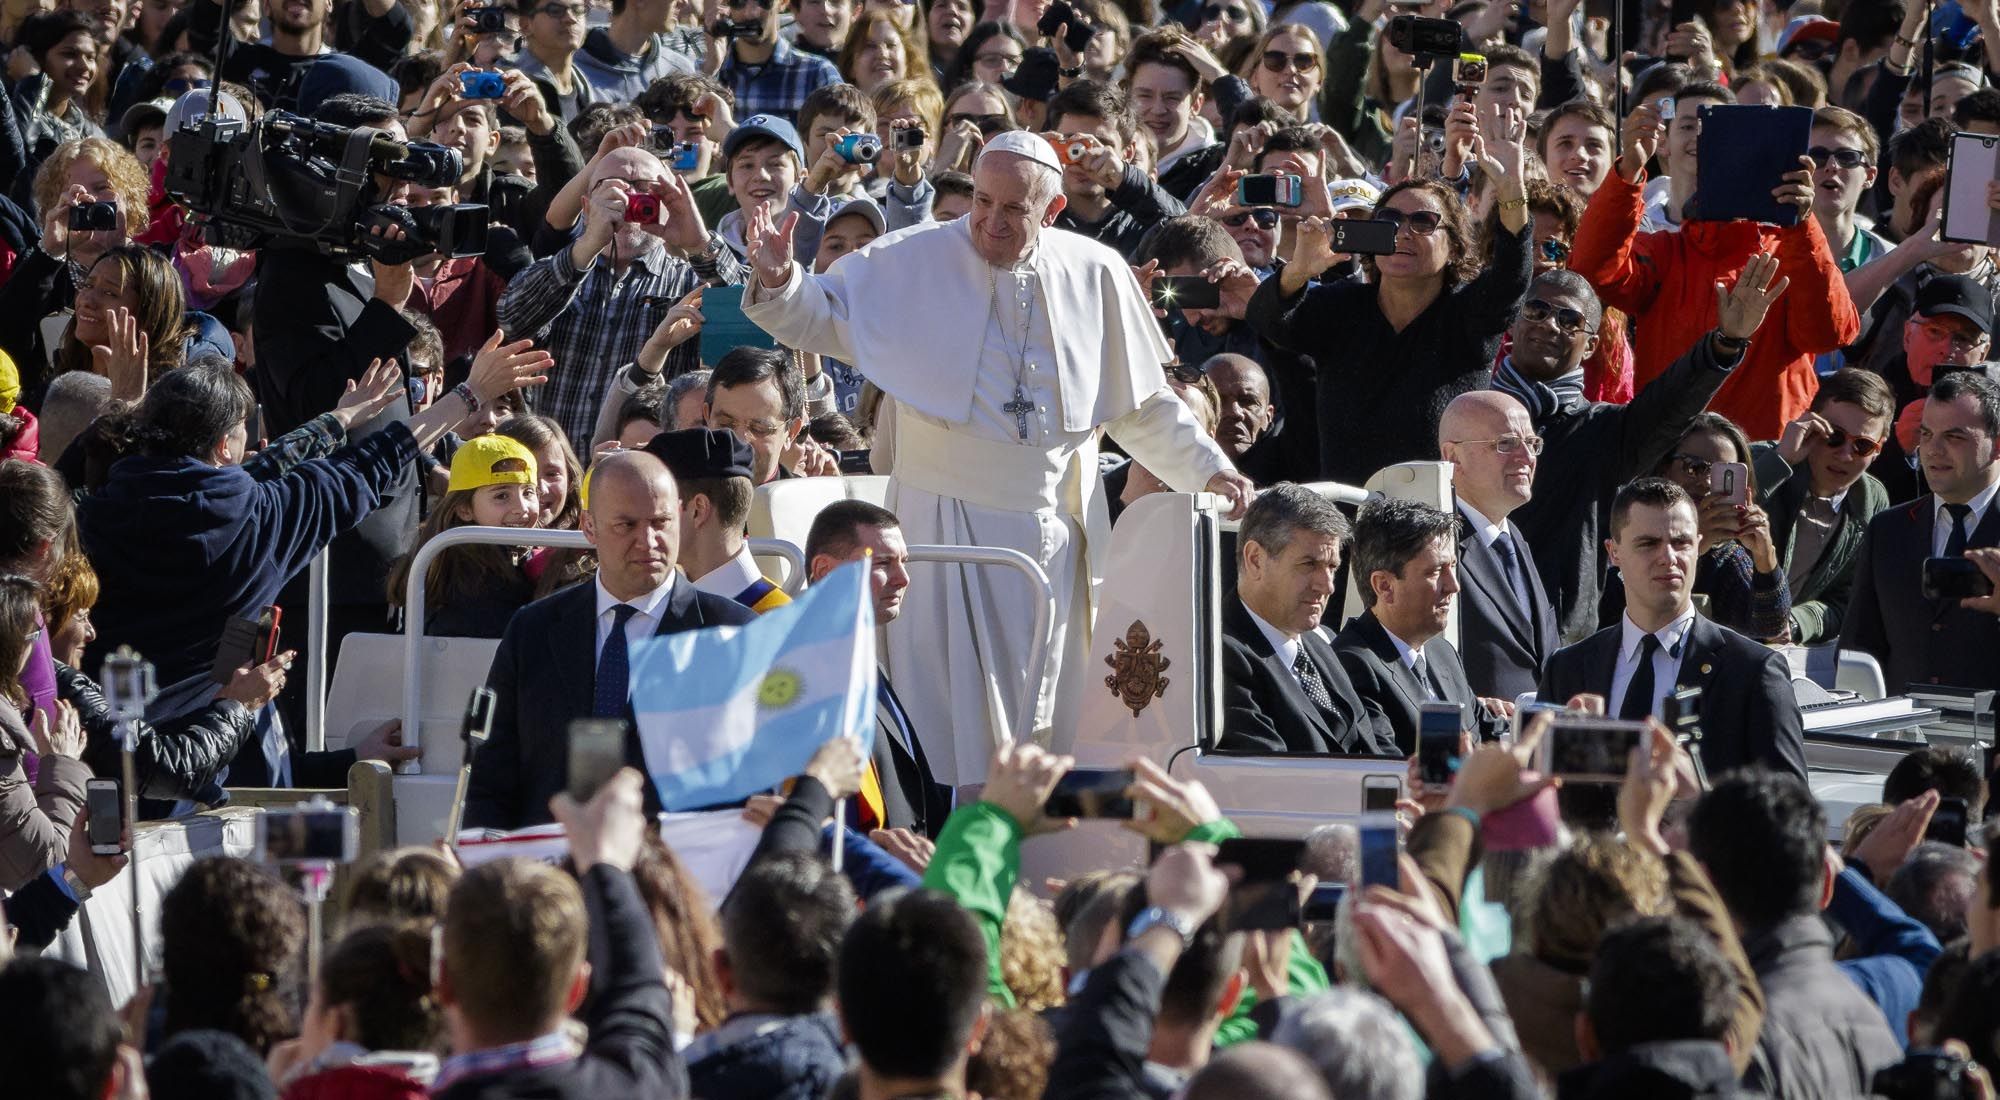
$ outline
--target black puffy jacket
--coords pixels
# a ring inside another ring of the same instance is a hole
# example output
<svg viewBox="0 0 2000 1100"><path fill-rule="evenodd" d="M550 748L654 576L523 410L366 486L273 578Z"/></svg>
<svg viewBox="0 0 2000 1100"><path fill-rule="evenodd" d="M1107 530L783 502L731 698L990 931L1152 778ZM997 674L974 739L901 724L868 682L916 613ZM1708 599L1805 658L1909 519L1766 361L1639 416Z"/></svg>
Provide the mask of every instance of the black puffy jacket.
<svg viewBox="0 0 2000 1100"><path fill-rule="evenodd" d="M216 777L231 762L254 731L254 713L233 700L219 698L203 707L158 725L140 721L134 763L140 798L170 802L198 797L203 790L213 791ZM109 706L99 685L79 671L56 661L57 696L76 707L87 741L83 758L97 777L122 777L121 751Z"/></svg>

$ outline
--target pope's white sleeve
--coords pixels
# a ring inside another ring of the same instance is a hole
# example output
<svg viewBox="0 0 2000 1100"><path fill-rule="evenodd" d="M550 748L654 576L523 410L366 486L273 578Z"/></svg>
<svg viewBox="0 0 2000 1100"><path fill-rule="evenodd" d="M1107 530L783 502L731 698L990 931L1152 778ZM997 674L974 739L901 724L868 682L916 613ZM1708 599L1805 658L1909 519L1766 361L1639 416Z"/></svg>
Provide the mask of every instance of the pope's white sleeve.
<svg viewBox="0 0 2000 1100"><path fill-rule="evenodd" d="M1136 409L1104 425L1108 434L1151 473L1177 492L1200 492L1215 474L1233 469L1232 464L1216 442L1205 433L1189 408L1165 385L1141 402Z"/></svg>
<svg viewBox="0 0 2000 1100"><path fill-rule="evenodd" d="M785 286L774 291L763 286L753 270L744 297L743 315L770 334L780 345L836 358L865 370L865 365L857 362L851 343L844 283L840 276L807 274L795 261Z"/></svg>

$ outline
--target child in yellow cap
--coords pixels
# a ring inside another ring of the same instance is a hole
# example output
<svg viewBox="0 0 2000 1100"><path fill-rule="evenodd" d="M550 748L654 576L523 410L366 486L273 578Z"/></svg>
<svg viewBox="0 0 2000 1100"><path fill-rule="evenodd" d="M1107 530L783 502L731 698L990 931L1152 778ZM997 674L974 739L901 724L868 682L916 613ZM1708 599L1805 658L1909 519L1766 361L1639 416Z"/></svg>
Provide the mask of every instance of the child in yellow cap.
<svg viewBox="0 0 2000 1100"><path fill-rule="evenodd" d="M538 525L537 465L532 451L506 435L488 434L469 439L458 448L451 464L448 488L421 526L412 554L398 561L390 577L388 598L393 606L403 606L415 553L440 533L461 526L532 528ZM430 562L425 583L425 634L439 636L500 638L511 615L532 598L532 585L519 566L526 547L463 544L445 549Z"/></svg>

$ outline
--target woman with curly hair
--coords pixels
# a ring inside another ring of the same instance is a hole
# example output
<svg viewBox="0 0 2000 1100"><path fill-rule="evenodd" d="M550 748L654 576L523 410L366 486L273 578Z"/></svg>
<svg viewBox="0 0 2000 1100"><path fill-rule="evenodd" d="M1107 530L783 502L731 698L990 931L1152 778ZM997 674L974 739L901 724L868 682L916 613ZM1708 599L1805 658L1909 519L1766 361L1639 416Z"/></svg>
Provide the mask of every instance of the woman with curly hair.
<svg viewBox="0 0 2000 1100"><path fill-rule="evenodd" d="M195 861L162 900L159 911L166 1037L194 1029L212 1029L232 1033L261 1054L268 1054L275 1043L298 1034L306 924L301 897L267 869L238 858L218 857Z"/></svg>
<svg viewBox="0 0 2000 1100"><path fill-rule="evenodd" d="M1438 458L1436 431L1446 405L1457 395L1488 386L1502 336L1513 321L1531 280L1530 223L1525 187L1524 119L1499 117L1498 108L1488 110L1485 168L1500 216L1491 262L1484 267L1464 204L1452 187L1433 179L1408 179L1383 193L1372 216L1396 226L1394 252L1365 259L1372 281L1316 285L1312 280L1335 266L1328 190L1316 180L1306 185L1293 261L1249 296L1245 319L1264 339L1317 362L1317 380L1273 378L1287 392L1318 393L1317 406L1297 410L1319 440L1320 462L1314 476L1359 485L1385 464ZM1243 293L1247 272L1224 282L1224 294Z"/></svg>

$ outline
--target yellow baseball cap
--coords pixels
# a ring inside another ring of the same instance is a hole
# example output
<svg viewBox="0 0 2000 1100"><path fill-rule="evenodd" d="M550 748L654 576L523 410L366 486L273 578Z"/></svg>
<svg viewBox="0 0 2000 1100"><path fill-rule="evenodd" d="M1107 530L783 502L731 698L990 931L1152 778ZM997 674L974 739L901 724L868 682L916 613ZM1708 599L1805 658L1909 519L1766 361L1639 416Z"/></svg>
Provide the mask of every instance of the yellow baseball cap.
<svg viewBox="0 0 2000 1100"><path fill-rule="evenodd" d="M523 444L512 438L496 434L486 434L467 441L454 453L448 487L449 491L472 490L495 485L518 484L533 486L537 484L537 465L533 453Z"/></svg>
<svg viewBox="0 0 2000 1100"><path fill-rule="evenodd" d="M11 413L15 408L19 398L21 387L20 375L16 365L5 351L0 351L0 413Z"/></svg>

